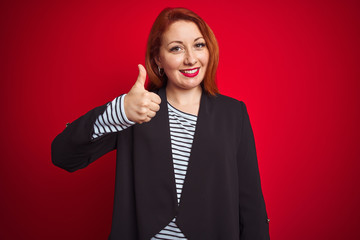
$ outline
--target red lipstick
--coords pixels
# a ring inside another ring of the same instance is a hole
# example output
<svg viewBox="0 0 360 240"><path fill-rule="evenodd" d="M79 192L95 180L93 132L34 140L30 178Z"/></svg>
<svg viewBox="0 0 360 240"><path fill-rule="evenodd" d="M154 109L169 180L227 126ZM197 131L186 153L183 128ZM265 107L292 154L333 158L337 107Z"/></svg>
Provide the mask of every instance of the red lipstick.
<svg viewBox="0 0 360 240"><path fill-rule="evenodd" d="M194 77L198 75L200 67L199 69L199 67L197 68L182 70L179 71L185 76L190 78L193 77Z"/></svg>

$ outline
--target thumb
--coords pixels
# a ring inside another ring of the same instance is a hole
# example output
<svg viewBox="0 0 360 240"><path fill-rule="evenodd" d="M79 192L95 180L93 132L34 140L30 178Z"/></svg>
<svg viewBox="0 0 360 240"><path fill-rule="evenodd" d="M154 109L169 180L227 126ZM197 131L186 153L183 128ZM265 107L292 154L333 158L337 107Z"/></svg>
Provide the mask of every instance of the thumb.
<svg viewBox="0 0 360 240"><path fill-rule="evenodd" d="M139 74L137 79L136 84L144 88L145 84L146 76L146 71L144 67L140 64L138 66L139 70Z"/></svg>

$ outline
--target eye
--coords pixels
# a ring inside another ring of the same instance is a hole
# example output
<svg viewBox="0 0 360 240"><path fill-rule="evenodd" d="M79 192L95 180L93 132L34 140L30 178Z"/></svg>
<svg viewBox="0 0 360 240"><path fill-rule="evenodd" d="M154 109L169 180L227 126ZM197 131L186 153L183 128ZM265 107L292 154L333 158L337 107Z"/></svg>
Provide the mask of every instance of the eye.
<svg viewBox="0 0 360 240"><path fill-rule="evenodd" d="M207 45L205 43L199 42L201 43L196 43L195 46L197 48L203 48Z"/></svg>
<svg viewBox="0 0 360 240"><path fill-rule="evenodd" d="M178 52L182 50L180 46L175 46L171 48L170 51L173 52Z"/></svg>

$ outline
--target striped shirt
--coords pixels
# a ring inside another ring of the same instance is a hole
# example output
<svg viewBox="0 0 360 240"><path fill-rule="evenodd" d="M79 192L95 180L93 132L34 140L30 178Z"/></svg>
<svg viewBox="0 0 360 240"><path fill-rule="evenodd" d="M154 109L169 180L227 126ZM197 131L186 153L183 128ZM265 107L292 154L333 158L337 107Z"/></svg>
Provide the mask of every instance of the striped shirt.
<svg viewBox="0 0 360 240"><path fill-rule="evenodd" d="M94 124L94 132L91 139L94 139L108 133L121 131L135 124L135 123L127 119L124 108L124 99L127 94L123 94L107 104L107 107L103 114L99 115Z"/></svg>
<svg viewBox="0 0 360 240"><path fill-rule="evenodd" d="M171 145L173 165L174 171L178 205L180 204L182 190L185 179L195 131L196 126L197 116L183 112L175 108L168 102L168 109ZM94 133L92 136L94 139L107 133L115 132L123 130L135 124L135 123L127 119L124 108L124 100L125 94L114 99L112 102L108 103L106 110L96 120L94 126ZM164 240L173 240L180 239L185 240L187 239L179 228L176 223L176 215L166 226L150 240L155 240L159 239Z"/></svg>

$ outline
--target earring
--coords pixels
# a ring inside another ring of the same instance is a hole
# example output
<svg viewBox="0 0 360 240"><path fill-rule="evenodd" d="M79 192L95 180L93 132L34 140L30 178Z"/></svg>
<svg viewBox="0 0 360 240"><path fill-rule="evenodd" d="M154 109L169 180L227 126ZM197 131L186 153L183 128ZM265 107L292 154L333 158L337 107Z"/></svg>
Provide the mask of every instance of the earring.
<svg viewBox="0 0 360 240"><path fill-rule="evenodd" d="M160 77L162 77L164 74L164 70L162 69L158 66L158 69Z"/></svg>

